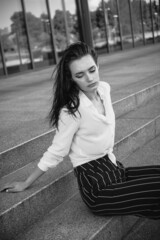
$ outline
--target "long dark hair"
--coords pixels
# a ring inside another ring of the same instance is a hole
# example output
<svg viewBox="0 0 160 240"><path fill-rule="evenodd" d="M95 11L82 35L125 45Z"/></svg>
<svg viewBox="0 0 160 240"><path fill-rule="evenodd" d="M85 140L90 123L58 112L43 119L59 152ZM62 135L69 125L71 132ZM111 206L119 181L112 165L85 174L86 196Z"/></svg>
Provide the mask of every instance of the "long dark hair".
<svg viewBox="0 0 160 240"><path fill-rule="evenodd" d="M97 56L95 50L87 45L86 43L82 42L76 42L78 43L71 44L64 52L62 57L56 67L54 71L55 76L53 90L53 97L54 95L52 106L49 115L50 124L57 127L58 129L58 123L60 112L63 107L67 108L69 113L74 115L75 117L75 113L78 109L79 105L79 89L77 85L72 79L71 73L69 68L69 64L73 61L81 58L86 55L90 54L93 58L96 64L97 64Z"/></svg>

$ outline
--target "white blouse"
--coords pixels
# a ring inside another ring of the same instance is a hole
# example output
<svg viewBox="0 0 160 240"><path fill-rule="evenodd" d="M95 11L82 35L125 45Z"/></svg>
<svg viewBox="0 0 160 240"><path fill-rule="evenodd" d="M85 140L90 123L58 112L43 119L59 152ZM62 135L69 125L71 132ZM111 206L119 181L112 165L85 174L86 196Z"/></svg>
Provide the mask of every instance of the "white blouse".
<svg viewBox="0 0 160 240"><path fill-rule="evenodd" d="M40 160L38 166L42 171L46 171L50 168L55 167L59 162L63 161L63 159L68 153L73 166L75 167L104 156L107 153L112 162L116 164L116 159L113 153L112 154L114 144L115 128L115 116L112 105L111 100L110 91L110 87L108 83L100 81L98 88L98 93L100 97L103 102L105 110L105 115L100 114L97 110L93 104L85 94L81 90L79 95L80 103L78 110L80 110L76 112L76 117L68 113L66 108L61 109L58 131L57 129L52 144L44 154Z"/></svg>

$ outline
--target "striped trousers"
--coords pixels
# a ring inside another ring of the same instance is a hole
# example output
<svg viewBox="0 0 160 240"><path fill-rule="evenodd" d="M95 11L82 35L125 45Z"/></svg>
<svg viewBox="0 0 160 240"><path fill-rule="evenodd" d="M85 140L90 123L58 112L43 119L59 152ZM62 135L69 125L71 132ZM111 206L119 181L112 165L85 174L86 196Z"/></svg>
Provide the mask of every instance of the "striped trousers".
<svg viewBox="0 0 160 240"><path fill-rule="evenodd" d="M117 161L117 166L113 164L107 155L99 159L91 161L85 164L79 166L74 169L77 179L80 192L82 198L85 203L94 214L102 216L129 215L133 215L155 219L160 219L160 166L155 166L131 167L125 168L121 163Z"/></svg>

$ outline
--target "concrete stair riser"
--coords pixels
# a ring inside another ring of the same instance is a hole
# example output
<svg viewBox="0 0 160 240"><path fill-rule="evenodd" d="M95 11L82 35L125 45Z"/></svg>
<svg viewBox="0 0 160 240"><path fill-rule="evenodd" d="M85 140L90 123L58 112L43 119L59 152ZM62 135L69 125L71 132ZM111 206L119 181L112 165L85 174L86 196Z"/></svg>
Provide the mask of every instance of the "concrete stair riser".
<svg viewBox="0 0 160 240"><path fill-rule="evenodd" d="M139 218L134 216L108 217L99 217L94 215L89 212L81 200L79 194L75 194L74 196L59 207L53 211L40 222L36 224L25 232L20 235L16 237L16 240L53 240L51 239L60 240L80 240L84 239L89 240L132 240L159 240L160 226L160 220L156 221L143 218ZM150 152L151 149L157 154L159 153L160 135L156 138L146 144L140 149L134 152L131 157L133 162L140 156L144 156L137 165L143 165L155 155ZM129 156L128 158L124 159L125 164L131 161ZM152 164L157 164L157 159L156 161L152 159Z"/></svg>
<svg viewBox="0 0 160 240"><path fill-rule="evenodd" d="M49 132L39 136L13 148L1 153L0 156L0 166L1 170L0 177L2 177L26 165L36 159L41 157L51 143L53 139L54 134L55 134L53 130Z"/></svg>
<svg viewBox="0 0 160 240"><path fill-rule="evenodd" d="M64 178L63 177L58 180L51 183L47 186L45 188L41 189L22 201L17 204L16 206L1 214L0 220L2 228L1 229L0 235L4 236L8 238L16 233L20 232L32 223L37 221L39 218L44 216L44 212L46 213L50 211L50 208L56 208L59 204L63 202L73 194L77 191L76 179L74 178L72 170L68 173L70 174L66 174ZM150 140L154 138L159 133L155 126L157 126L156 122L160 120L158 117L151 121L136 131L124 138L115 145L116 154L122 159L128 155L133 151L140 147ZM66 190L63 196L62 190ZM18 221L13 221L15 217ZM6 232L6 226L10 226L8 227ZM69 190L70 194L67 191ZM24 216L25 211L25 218Z"/></svg>
<svg viewBox="0 0 160 240"><path fill-rule="evenodd" d="M126 98L121 99L113 103L113 105L116 117L117 118L127 113L128 112L133 110L141 106L141 105L146 103L153 98L160 94L160 83L159 83L152 86L142 90L136 93L126 97Z"/></svg>
<svg viewBox="0 0 160 240"><path fill-rule="evenodd" d="M52 182L48 185L41 189L22 201L17 203L17 204L6 211L0 215L0 240L9 240L14 238L19 232L23 232L26 228L44 217L48 213L49 213L51 209L55 209L55 208L63 203L67 199L77 192L78 192L76 179L74 175L73 170L66 175L62 177L56 181Z"/></svg>
<svg viewBox="0 0 160 240"><path fill-rule="evenodd" d="M20 236L16 237L16 240L23 240L21 239L30 240L45 240L43 239L50 240L54 239L69 240L80 240L84 239L91 240L112 240L114 239L119 240L128 233L131 227L135 224L139 217L132 216L114 217L101 217L93 215L86 207L80 198L80 194L75 194L73 198L66 202L58 208L53 211L45 218L40 222L31 228L27 230L23 235L23 232Z"/></svg>
<svg viewBox="0 0 160 240"><path fill-rule="evenodd" d="M160 220L156 220L142 219L140 217L139 221L137 221L135 225L131 228L129 232L122 240L155 240L159 240L160 238Z"/></svg>
<svg viewBox="0 0 160 240"><path fill-rule="evenodd" d="M131 216L123 216L119 217L114 217L110 219L110 223L102 225L101 228L101 230L96 232L97 233L88 240L122 240L123 236L125 236L132 226L136 223L138 218Z"/></svg>
<svg viewBox="0 0 160 240"><path fill-rule="evenodd" d="M14 171L17 169L22 167L30 162L34 161L36 159L41 157L51 143L55 133L55 130L53 130L49 132L41 135L24 143L6 151L1 153L0 156L0 166L1 170L0 177L1 177ZM145 103L155 96L157 96L160 92L160 84L157 84L145 89L113 103L114 111L115 109L116 118L117 118L132 110L133 110L138 107Z"/></svg>
<svg viewBox="0 0 160 240"><path fill-rule="evenodd" d="M137 149L142 146L149 141L153 139L160 134L160 116L159 116L154 119L138 129L122 139L120 141L116 142L114 150L116 156L118 156L118 158L120 161Z"/></svg>

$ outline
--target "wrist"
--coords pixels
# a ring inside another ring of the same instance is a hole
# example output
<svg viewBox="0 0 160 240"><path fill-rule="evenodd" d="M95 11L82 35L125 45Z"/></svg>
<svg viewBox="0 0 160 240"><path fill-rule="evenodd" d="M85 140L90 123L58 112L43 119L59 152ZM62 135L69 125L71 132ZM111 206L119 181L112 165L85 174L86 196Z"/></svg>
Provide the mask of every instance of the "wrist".
<svg viewBox="0 0 160 240"><path fill-rule="evenodd" d="M27 179L25 182L24 180L24 188L26 189L31 185L28 181Z"/></svg>

